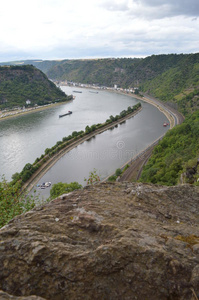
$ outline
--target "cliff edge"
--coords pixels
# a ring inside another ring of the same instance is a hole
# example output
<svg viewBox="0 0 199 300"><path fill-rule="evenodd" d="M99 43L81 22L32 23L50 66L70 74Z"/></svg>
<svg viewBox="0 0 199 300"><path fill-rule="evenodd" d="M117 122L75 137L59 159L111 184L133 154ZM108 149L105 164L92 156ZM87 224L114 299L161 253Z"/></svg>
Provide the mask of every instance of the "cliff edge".
<svg viewBox="0 0 199 300"><path fill-rule="evenodd" d="M25 297L21 299L41 299L40 297L50 300L80 299L141 300L190 300L199 298L199 191L198 187L187 185L171 187L137 183L125 183L103 183L87 187L62 196L41 207L36 208L25 214L17 217L0 230L0 289L4 291L0 295L4 295L6 299L17 299L20 295Z"/></svg>

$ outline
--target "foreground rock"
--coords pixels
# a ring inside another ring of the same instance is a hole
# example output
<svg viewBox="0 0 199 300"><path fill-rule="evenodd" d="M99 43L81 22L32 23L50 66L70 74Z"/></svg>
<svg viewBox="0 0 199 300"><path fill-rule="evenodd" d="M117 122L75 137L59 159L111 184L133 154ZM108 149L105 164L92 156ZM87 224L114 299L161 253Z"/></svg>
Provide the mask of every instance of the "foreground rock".
<svg viewBox="0 0 199 300"><path fill-rule="evenodd" d="M0 299L3 300L44 300L46 299L36 296L29 296L21 297L20 295L20 297L9 295L9 294L2 291L0 291Z"/></svg>
<svg viewBox="0 0 199 300"><path fill-rule="evenodd" d="M113 300L126 299L174 300L179 299L187 300L196 299L199 295L199 188L191 186L164 187L134 183L118 183L114 184L104 183L74 192L56 199L44 206L33 210L14 219L0 231L0 289L12 295L19 296L36 295L50 300L81 299L109 299Z"/></svg>

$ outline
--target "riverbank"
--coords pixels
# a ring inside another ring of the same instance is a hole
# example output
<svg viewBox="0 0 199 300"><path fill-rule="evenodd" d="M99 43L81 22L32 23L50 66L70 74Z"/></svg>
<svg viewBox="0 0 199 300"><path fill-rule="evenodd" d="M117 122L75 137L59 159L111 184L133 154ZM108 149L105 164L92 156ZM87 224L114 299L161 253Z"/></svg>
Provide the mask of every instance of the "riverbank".
<svg viewBox="0 0 199 300"><path fill-rule="evenodd" d="M142 97L136 94L129 93L120 91L116 91L116 93L117 93L129 96L137 99L148 103L154 106L160 110L158 111L160 111L166 116L169 121L170 125L170 129L172 129L175 125L175 120L173 116L167 107L162 103L156 99L152 100L148 98L145 96Z"/></svg>
<svg viewBox="0 0 199 300"><path fill-rule="evenodd" d="M3 120L12 118L24 115L31 113L32 113L44 110L57 106L65 104L67 102L62 102L58 103L54 103L42 106L33 107L25 109L26 110L20 109L22 110L16 110L0 114L0 121ZM71 101L70 99L69 101Z"/></svg>

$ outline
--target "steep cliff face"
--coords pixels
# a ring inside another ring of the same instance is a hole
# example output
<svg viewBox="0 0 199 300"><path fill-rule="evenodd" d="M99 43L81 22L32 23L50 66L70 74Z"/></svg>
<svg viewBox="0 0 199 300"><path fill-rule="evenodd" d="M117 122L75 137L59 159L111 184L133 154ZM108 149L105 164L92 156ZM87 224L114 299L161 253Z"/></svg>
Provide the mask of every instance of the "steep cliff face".
<svg viewBox="0 0 199 300"><path fill-rule="evenodd" d="M61 300L70 299L129 299L172 300L180 299L187 300L196 299L199 294L199 196L199 188L187 185L171 187L148 185L136 183L103 183L98 185L92 186L64 195L41 207L33 210L12 220L9 224L0 230L0 289L12 295L19 296L37 295L46 299Z"/></svg>

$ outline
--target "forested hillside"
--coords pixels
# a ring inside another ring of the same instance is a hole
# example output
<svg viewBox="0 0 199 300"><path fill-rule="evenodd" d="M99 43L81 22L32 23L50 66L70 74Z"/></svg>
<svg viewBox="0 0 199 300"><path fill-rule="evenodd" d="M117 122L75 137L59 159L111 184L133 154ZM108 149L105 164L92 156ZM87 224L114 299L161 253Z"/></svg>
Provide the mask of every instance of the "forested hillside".
<svg viewBox="0 0 199 300"><path fill-rule="evenodd" d="M137 85L137 80L132 76L130 76L129 72L131 67L135 67L140 59L131 59L126 58L122 59L107 59L85 60L69 60L55 66L48 71L47 72L48 77L54 79L63 80L67 80L77 82L95 84L101 86L113 86L116 84L120 86L125 87L133 86Z"/></svg>
<svg viewBox="0 0 199 300"><path fill-rule="evenodd" d="M164 101L175 107L185 115L191 113L199 108L199 53L194 54L180 54L158 55L154 55L144 58L118 58L96 59L74 60L50 61L28 61L8 63L6 64L24 64L31 63L44 72L50 78L54 80L65 80L83 83L95 84L101 86L112 86L116 85L122 88L128 88L139 87L140 90Z"/></svg>
<svg viewBox="0 0 199 300"><path fill-rule="evenodd" d="M169 68L167 70L162 67L162 72L150 80L142 82L141 86L141 90L148 93L161 100L166 102L175 104L176 108L180 110L185 115L199 109L199 54L181 55L176 55L176 60L171 60L169 64L169 60L170 55L162 56L162 66L164 62L164 57L168 57L165 61ZM157 58L160 58L161 63L161 56L159 56L155 59L158 67L158 62Z"/></svg>
<svg viewBox="0 0 199 300"><path fill-rule="evenodd" d="M0 67L0 109L11 108L19 106L22 107L26 105L26 101L30 100L29 106L40 105L48 104L53 102L66 101L70 99L65 93L58 88L56 86L52 81L48 80L47 76L39 70L32 66L28 65L22 66L8 66Z"/></svg>
<svg viewBox="0 0 199 300"><path fill-rule="evenodd" d="M138 87L142 91L148 93L161 100L173 105L185 115L199 109L199 53L194 54L184 54L154 55L141 59L124 58L112 59L80 60L66 60L53 65L48 62L42 62L38 63L38 67L44 70L49 78L56 80L67 80L76 82L96 84L102 86L114 86L115 84L122 88Z"/></svg>
<svg viewBox="0 0 199 300"><path fill-rule="evenodd" d="M199 110L198 110L187 117L183 123L170 130L154 149L152 157L149 160L142 173L141 181L146 182L150 182L158 184L174 185L180 182L180 177L183 172L185 176L184 182L194 183L199 177L198 159L199 157Z"/></svg>

